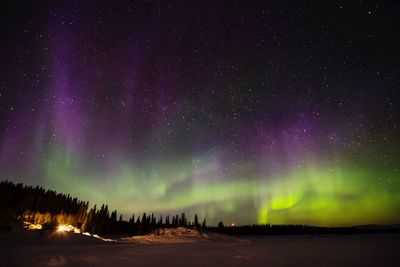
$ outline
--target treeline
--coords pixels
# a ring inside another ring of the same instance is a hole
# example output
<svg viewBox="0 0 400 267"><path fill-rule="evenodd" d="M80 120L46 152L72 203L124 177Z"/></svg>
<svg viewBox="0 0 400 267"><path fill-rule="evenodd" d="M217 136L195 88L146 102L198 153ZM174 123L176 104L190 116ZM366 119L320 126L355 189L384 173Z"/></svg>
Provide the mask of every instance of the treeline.
<svg viewBox="0 0 400 267"><path fill-rule="evenodd" d="M303 225L272 225L268 224L262 225L248 225L238 226L230 227L232 226L225 227L221 221L217 227L209 227L208 230L220 233L232 235L284 235L289 234L287 235L300 234L312 234L318 229L324 227L314 227Z"/></svg>
<svg viewBox="0 0 400 267"><path fill-rule="evenodd" d="M81 201L68 195L58 193L52 190L46 190L38 186L25 186L21 183L15 184L9 181L2 181L0 184L0 222L13 221L28 222L34 224L41 224L47 229L53 228L57 225L68 224L81 229L81 232L89 232L93 234L119 234L140 235L152 232L159 227L194 227L198 229L206 227L206 219L200 223L196 214L193 223L187 220L185 213L171 217L169 216L156 218L154 214L148 215L144 212L142 216L137 217L133 214L129 221L122 220L122 214L119 218L116 210L110 212L107 205L102 205L99 210L96 205L92 208L88 210L89 202Z"/></svg>
<svg viewBox="0 0 400 267"><path fill-rule="evenodd" d="M0 219L7 220L28 221L32 223L38 223L42 224L50 222L61 224L70 224L75 226L82 225L85 220L89 203L73 198L69 195L57 193L56 191L50 190L46 190L38 186L25 186L21 183L17 184L7 181L2 181L0 184Z"/></svg>
<svg viewBox="0 0 400 267"><path fill-rule="evenodd" d="M400 232L400 225L378 226L380 225L374 226L334 227L322 227L302 225L272 225L268 224L264 225L245 225L243 226L225 227L221 221L217 227L208 227L207 230L224 234L235 235L303 235L326 234L354 234L377 233L389 233Z"/></svg>
<svg viewBox="0 0 400 267"><path fill-rule="evenodd" d="M179 227L192 227L198 229L206 227L206 220L204 219L201 225L196 214L193 223L187 220L185 213L171 217L167 215L164 219L162 215L156 218L154 214L148 215L144 212L142 216L135 217L134 213L128 221L122 220L122 215L118 218L116 210L110 213L108 209L107 205L103 206L97 211L96 206L89 211L87 218L82 227L82 231L101 234L119 234L140 235L154 232L157 228Z"/></svg>

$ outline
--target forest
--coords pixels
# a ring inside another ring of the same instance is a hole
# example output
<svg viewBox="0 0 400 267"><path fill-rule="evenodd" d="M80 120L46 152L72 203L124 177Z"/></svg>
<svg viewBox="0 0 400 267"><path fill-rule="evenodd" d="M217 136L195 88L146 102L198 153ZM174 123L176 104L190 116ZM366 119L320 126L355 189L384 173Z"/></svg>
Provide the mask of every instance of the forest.
<svg viewBox="0 0 400 267"><path fill-rule="evenodd" d="M259 225L225 226L221 220L217 226L208 226L204 218L201 223L196 213L193 221L188 220L184 212L174 216L156 217L153 213L149 214L143 213L141 217L134 214L126 221L122 219L122 215L118 216L117 210L111 211L105 203L99 209L96 204L90 209L89 202L80 200L67 194L58 193L53 190L46 190L38 186L26 186L21 183L15 184L9 181L1 181L0 186L0 232L6 232L11 230L11 225L16 222L21 223L37 224L42 226L44 230L51 230L60 225L70 225L78 229L80 233L87 233L102 235L143 235L154 232L158 233L157 229L172 227L190 227L199 230L206 230L231 235L293 235L300 234L304 235L321 234L348 234L373 233L400 232L400 225L384 226L377 225L346 227L322 227L303 225L273 225L269 224Z"/></svg>
<svg viewBox="0 0 400 267"><path fill-rule="evenodd" d="M185 213L179 215L162 217L156 218L153 213L135 217L134 213L128 221L123 220L121 214L119 218L116 210L110 211L107 205L103 204L99 209L96 204L93 208L89 208L89 202L82 201L67 194L58 193L52 190L46 190L38 186L26 186L21 183L15 184L9 181L2 181L0 184L0 224L4 231L8 229L11 222L25 222L43 225L44 229L50 229L54 228L58 225L71 225L77 228L82 232L105 235L114 234L137 235L142 235L152 232L158 228L165 227L193 227L198 229L207 227L205 218L200 225L197 214L196 214L193 222L187 220Z"/></svg>

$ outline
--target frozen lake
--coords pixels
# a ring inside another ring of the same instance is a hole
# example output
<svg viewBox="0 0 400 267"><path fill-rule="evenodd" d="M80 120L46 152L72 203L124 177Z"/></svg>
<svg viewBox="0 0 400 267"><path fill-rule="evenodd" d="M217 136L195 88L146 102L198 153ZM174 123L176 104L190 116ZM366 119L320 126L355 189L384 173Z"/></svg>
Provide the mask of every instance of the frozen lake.
<svg viewBox="0 0 400 267"><path fill-rule="evenodd" d="M240 238L210 234L208 239L197 239L193 242L169 243L115 243L105 242L82 236L73 235L45 237L36 235L22 236L14 234L0 234L0 260L1 266L158 266L399 266L400 234L335 235L307 236L248 237Z"/></svg>

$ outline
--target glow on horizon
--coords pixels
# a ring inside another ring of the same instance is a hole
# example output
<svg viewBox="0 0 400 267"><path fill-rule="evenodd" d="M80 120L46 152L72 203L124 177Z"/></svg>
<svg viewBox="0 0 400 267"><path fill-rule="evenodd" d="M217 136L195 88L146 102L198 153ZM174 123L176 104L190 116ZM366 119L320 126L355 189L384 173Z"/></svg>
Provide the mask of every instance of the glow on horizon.
<svg viewBox="0 0 400 267"><path fill-rule="evenodd" d="M106 204L122 213L126 219L134 213L139 216L144 212L153 212L157 214L173 214L181 212L196 213L201 217L206 217L209 222L215 224L226 217L233 218L237 224L249 224L253 223L268 224L302 224L328 226L347 225L370 223L395 223L400 220L396 212L400 206L400 193L387 191L387 184L376 179L379 170L350 166L320 167L316 164L309 164L276 177L261 176L251 179L244 177L232 177L228 179L219 170L219 164L210 160L196 161L180 161L174 165L173 161L155 162L150 165L138 167L126 165L114 173L102 174L110 177L102 177L101 173L84 172L80 161L71 161L70 155L65 155L66 161L61 155L52 156L47 163L47 176L51 179L44 185L77 195L83 199L89 199L92 204ZM384 181L392 180L391 188L396 189L400 188L395 179L397 172L386 172ZM96 183L100 179L107 181L118 181L100 184ZM243 210L246 205L249 210Z"/></svg>
<svg viewBox="0 0 400 267"><path fill-rule="evenodd" d="M268 1L214 4L199 0L197 6L182 1L172 9L169 1L150 2L126 1L126 6L107 0L95 5L90 1L55 1L50 5L41 1L10 1L1 46L3 66L0 89L0 179L54 189L97 205L106 204L127 219L134 213L139 217L143 212L166 216L184 212L192 219L195 213L215 226L220 220L240 224L265 223L279 224L345 225L384 223L400 223L400 110L398 62L400 58L391 47L400 47L400 40L392 34L398 31L395 23L384 23L396 19L395 12L375 12L369 24L357 22L369 12L367 5L361 5L352 17L332 23L333 14L343 15L341 10L318 5L293 5L289 13L287 5L273 5L274 12L259 12L272 9ZM388 3L385 8L393 10L399 6ZM344 42L329 41L337 37Z"/></svg>

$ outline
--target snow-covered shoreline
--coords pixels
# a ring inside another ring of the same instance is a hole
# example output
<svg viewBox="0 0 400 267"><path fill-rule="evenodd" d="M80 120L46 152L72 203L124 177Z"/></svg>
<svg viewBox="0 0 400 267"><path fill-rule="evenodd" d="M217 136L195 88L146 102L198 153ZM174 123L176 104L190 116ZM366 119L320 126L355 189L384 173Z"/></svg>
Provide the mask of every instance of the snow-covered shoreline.
<svg viewBox="0 0 400 267"><path fill-rule="evenodd" d="M256 236L249 236L239 238L211 233L201 233L184 229L170 229L165 232L130 238L121 238L116 242L107 242L88 236L70 233L40 235L36 232L13 232L0 234L0 261L2 266L123 266L271 266L398 266L398 247L400 247L400 234L341 235L287 236L278 237Z"/></svg>

